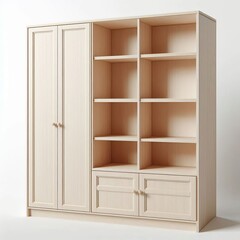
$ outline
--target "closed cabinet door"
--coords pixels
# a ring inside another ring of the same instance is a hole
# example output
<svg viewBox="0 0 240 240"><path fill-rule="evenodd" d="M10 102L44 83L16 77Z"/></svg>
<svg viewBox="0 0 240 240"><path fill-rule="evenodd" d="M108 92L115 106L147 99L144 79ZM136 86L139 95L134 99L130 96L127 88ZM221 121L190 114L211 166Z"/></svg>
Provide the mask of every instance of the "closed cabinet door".
<svg viewBox="0 0 240 240"><path fill-rule="evenodd" d="M94 171L92 178L93 185L92 194L92 212L113 214L126 215L138 215L138 174L125 173L107 172L100 172Z"/></svg>
<svg viewBox="0 0 240 240"><path fill-rule="evenodd" d="M140 174L140 187L141 191L140 200L140 216L175 219L190 220L196 221L196 177L174 176L154 175L144 174Z"/></svg>
<svg viewBox="0 0 240 240"><path fill-rule="evenodd" d="M29 78L28 87L29 98L28 113L28 128L29 150L28 154L29 162L29 206L36 207L53 208L57 208L57 128L53 124L57 122L57 27L44 27L42 28L34 28L29 30L29 40L28 74Z"/></svg>
<svg viewBox="0 0 240 240"><path fill-rule="evenodd" d="M78 24L76 25L67 25L58 27L58 123L58 209L85 211L89 211L89 191L90 149L90 99L90 49L89 24Z"/></svg>

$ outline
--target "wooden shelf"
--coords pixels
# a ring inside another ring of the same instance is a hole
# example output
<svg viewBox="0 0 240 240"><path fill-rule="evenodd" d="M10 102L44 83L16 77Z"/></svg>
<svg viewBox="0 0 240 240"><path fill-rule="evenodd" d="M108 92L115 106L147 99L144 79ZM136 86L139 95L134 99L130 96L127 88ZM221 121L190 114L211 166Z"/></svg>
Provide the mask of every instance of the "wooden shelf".
<svg viewBox="0 0 240 240"><path fill-rule="evenodd" d="M94 137L94 140L101 141L127 141L134 142L138 140L137 136L133 136L125 135L121 136L122 135L118 136L102 136Z"/></svg>
<svg viewBox="0 0 240 240"><path fill-rule="evenodd" d="M100 102L107 103L119 103L123 102L124 103L128 103L137 102L137 99L131 98L96 98L95 97L94 102L97 102L102 103Z"/></svg>
<svg viewBox="0 0 240 240"><path fill-rule="evenodd" d="M196 143L196 138L192 137L151 137L147 138L141 138L141 142L155 142L172 143Z"/></svg>
<svg viewBox="0 0 240 240"><path fill-rule="evenodd" d="M147 102L145 103L151 102L149 103L153 102L152 103L156 102L156 103L160 102L158 103L164 102L168 102L172 103L171 102L175 103L176 101L176 103L179 102L196 102L196 99L185 99L169 98L143 98L142 97L141 102Z"/></svg>
<svg viewBox="0 0 240 240"><path fill-rule="evenodd" d="M196 53L192 52L188 52L184 53L161 53L145 54L141 54L141 58L153 61L168 60L181 60L192 59L196 59Z"/></svg>
<svg viewBox="0 0 240 240"><path fill-rule="evenodd" d="M98 61L115 62L136 62L137 60L137 55L116 55L114 56L96 56L95 55L94 60Z"/></svg>
<svg viewBox="0 0 240 240"><path fill-rule="evenodd" d="M115 163L109 163L111 164L107 164L101 167L96 167L91 170L96 171L106 171L123 172L136 172L138 169L136 164L131 164Z"/></svg>
<svg viewBox="0 0 240 240"><path fill-rule="evenodd" d="M197 174L196 168L194 167L190 167L172 166L163 166L155 165L151 165L145 168L140 170L140 172L144 173L161 174L177 175L192 176L196 176Z"/></svg>

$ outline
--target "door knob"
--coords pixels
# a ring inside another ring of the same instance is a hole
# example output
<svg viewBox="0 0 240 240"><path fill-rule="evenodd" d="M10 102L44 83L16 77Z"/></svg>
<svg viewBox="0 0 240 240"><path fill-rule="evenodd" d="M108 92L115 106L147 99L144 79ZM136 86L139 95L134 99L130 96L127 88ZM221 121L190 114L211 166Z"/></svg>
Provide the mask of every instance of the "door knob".
<svg viewBox="0 0 240 240"><path fill-rule="evenodd" d="M146 194L145 193L144 191L140 190L139 189L139 194L142 195Z"/></svg>
<svg viewBox="0 0 240 240"><path fill-rule="evenodd" d="M58 124L56 123L51 124L56 127L58 127Z"/></svg>
<svg viewBox="0 0 240 240"><path fill-rule="evenodd" d="M59 127L63 128L63 124L62 123L58 123L58 127Z"/></svg>

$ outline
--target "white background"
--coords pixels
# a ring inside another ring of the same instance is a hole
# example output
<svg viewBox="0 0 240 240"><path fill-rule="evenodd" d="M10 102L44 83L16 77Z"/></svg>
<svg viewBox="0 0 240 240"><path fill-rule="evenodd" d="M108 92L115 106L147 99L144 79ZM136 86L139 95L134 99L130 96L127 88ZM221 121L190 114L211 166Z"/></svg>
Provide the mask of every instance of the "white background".
<svg viewBox="0 0 240 240"><path fill-rule="evenodd" d="M21 0L0 0L0 217L0 240L22 238L28 238L42 239L53 234L50 239L65 239L68 235L70 240L76 236L81 237L83 233L91 232L88 239L105 239L111 236L128 239L153 239L161 236L165 239L174 239L178 236L187 239L201 239L209 237L219 239L225 239L228 234L233 233L231 239L240 239L240 228L234 220L240 220L240 95L240 29L239 0L233 0L109 0ZM84 223L54 220L30 219L24 219L26 203L26 96L26 67L27 57L26 26L36 24L56 22L78 21L90 19L112 18L173 12L191 11L192 10L201 10L217 19L217 212L220 217L213 223L211 233L195 235L156 229L140 228L89 223Z"/></svg>

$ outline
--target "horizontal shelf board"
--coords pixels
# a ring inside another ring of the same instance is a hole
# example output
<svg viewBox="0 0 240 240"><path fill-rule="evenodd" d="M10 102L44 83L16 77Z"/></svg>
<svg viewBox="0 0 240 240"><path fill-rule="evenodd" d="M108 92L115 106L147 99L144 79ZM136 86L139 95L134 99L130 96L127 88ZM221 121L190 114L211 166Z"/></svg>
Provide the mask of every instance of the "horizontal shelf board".
<svg viewBox="0 0 240 240"><path fill-rule="evenodd" d="M179 60L192 59L196 59L196 53L192 52L188 52L190 53L164 53L148 54L141 54L141 58L153 61L164 60Z"/></svg>
<svg viewBox="0 0 240 240"><path fill-rule="evenodd" d="M106 165L105 165L101 167L96 167L91 170L96 171L106 171L127 172L137 172L138 170L137 164L131 164L115 163L111 163Z"/></svg>
<svg viewBox="0 0 240 240"><path fill-rule="evenodd" d="M177 102L196 102L196 99L185 99L169 98L143 98L142 97L141 102L154 102L152 103L157 102L155 103L160 102L160 103L163 102L174 102L172 103Z"/></svg>
<svg viewBox="0 0 240 240"><path fill-rule="evenodd" d="M96 56L95 55L94 60L98 61L115 62L133 62L137 61L137 55L117 55L115 56Z"/></svg>
<svg viewBox="0 0 240 240"><path fill-rule="evenodd" d="M192 137L151 137L147 138L141 138L141 142L155 142L172 143L196 143L196 138Z"/></svg>
<svg viewBox="0 0 240 240"><path fill-rule="evenodd" d="M170 166L166 166L152 165L140 170L138 168L137 164L133 164L115 163L111 163L100 167L95 167L91 169L94 171L99 171L118 172L129 172L157 174L161 174L178 175L187 175L196 176L197 172L195 167L190 167Z"/></svg>
<svg viewBox="0 0 240 240"><path fill-rule="evenodd" d="M94 140L101 141L133 141L133 142L138 140L137 136L121 135L117 136L102 136L94 137Z"/></svg>
<svg viewBox="0 0 240 240"><path fill-rule="evenodd" d="M140 172L145 173L165 174L174 175L184 175L189 176L187 175L196 176L197 174L197 172L195 167L190 167L172 166L163 166L155 165L151 165L141 170L140 171Z"/></svg>
<svg viewBox="0 0 240 240"><path fill-rule="evenodd" d="M101 102L99 103L103 102L107 102L105 103L109 102L113 102L111 103L118 102L127 102L125 103L130 102L138 102L138 100L133 98L96 98L95 97L94 102Z"/></svg>

